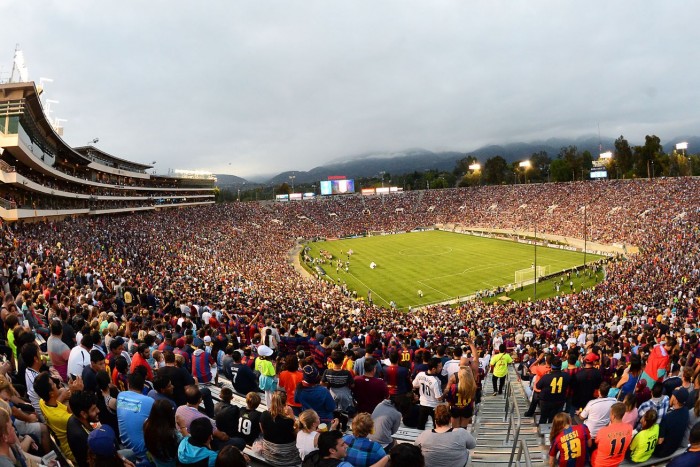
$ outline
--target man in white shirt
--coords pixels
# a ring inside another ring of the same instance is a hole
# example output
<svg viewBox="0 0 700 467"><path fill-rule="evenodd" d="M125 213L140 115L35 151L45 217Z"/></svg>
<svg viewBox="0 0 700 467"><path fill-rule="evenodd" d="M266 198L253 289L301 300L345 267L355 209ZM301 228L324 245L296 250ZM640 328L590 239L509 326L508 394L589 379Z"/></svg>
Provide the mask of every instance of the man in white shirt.
<svg viewBox="0 0 700 467"><path fill-rule="evenodd" d="M67 367L67 371L68 375L82 376L84 368L90 366L90 351L93 346L93 340L89 333L81 337L80 345L79 345L71 349L69 356Z"/></svg>
<svg viewBox="0 0 700 467"><path fill-rule="evenodd" d="M434 425L434 409L444 398L442 391L442 385L438 376L442 369L442 362L438 357L432 357L428 364L428 369L424 372L419 372L413 382L413 388L419 388L420 404L417 429L421 430L425 430L425 425L429 416L432 418Z"/></svg>
<svg viewBox="0 0 700 467"><path fill-rule="evenodd" d="M462 349L459 346L454 349L452 359L451 359L444 363L441 373L442 375L447 377L447 380L453 374L458 372L462 355L463 353Z"/></svg>
<svg viewBox="0 0 700 467"><path fill-rule="evenodd" d="M584 408L578 413L579 417L584 420L584 424L588 427L592 438L595 438L599 430L610 423L610 408L618 401L612 397L608 397L610 386L607 382L603 382L599 387L600 396L588 402Z"/></svg>

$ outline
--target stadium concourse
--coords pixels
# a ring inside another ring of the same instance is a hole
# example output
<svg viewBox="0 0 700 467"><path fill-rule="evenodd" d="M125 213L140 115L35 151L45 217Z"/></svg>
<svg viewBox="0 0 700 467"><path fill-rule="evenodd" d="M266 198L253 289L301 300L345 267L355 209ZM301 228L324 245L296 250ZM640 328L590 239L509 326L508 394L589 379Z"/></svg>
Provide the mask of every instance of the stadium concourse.
<svg viewBox="0 0 700 467"><path fill-rule="evenodd" d="M233 203L127 215L79 217L62 221L2 224L2 347L9 361L1 366L0 395L14 419L1 419L0 459L37 461L53 440L63 457L80 466L109 462L119 465L215 465L245 465L234 445L275 465L297 465L313 449L318 422L330 423L344 413L369 412L371 416L356 415L345 447L332 430L318 438L321 457L342 458L354 466L399 464L408 454L416 466L421 455L428 466L463 466L475 438L455 427L468 426L477 402L499 397L476 389L490 373L496 390L508 353L537 392L531 409L536 421L550 429L553 455L567 458L591 454L585 438L600 431L622 433L613 449L601 438L592 465L617 465L629 448L632 425L650 441L645 412L656 409L661 430L648 453L636 446L635 455L666 456L691 443L691 449L673 462L697 458L700 428L690 429L700 416L698 397L700 360L697 293L700 280L700 180L691 178L481 187L404 193L380 197L345 196L293 203ZM438 305L408 315L354 300L340 286L298 274L288 256L300 238L340 237L370 231L398 231L442 223L526 231L535 223L539 232L583 238L583 205L587 205L588 240L636 245L641 253L607 265L605 281L593 289L532 303L485 304L469 301L455 310ZM244 394L252 407L262 398L261 414L228 402L230 394L212 385L212 363L220 382ZM415 435L419 454L399 437L396 430L424 429L426 416L436 412L435 428ZM615 399L604 397L609 386L620 388L627 428L621 428ZM585 428L559 414L565 408L586 418ZM16 445L7 424L12 422L20 436L31 436ZM440 408L444 391L450 410ZM119 436L119 452L110 438ZM274 390L275 384L286 389L286 395ZM44 420L54 436L49 441ZM216 422L199 423L207 415ZM389 357L391 365L375 364Z"/></svg>

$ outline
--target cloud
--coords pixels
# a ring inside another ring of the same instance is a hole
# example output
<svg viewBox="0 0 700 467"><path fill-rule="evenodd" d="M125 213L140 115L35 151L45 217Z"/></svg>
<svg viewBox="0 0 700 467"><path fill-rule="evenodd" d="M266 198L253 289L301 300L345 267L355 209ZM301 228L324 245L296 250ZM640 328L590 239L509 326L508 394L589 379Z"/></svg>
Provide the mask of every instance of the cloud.
<svg viewBox="0 0 700 467"><path fill-rule="evenodd" d="M53 77L46 94L61 101L54 114L66 119L66 140L78 146L99 135L101 149L122 157L143 162L158 161L157 168L201 169L240 175L309 169L331 159L372 150L399 150L411 147L468 151L484 144L595 133L599 121L602 133L638 140L648 133L670 136L695 132L698 122L694 106L700 92L691 78L697 75L699 33L693 22L700 10L695 1L677 2L672 10L662 3L615 2L501 1L486 2L394 0L331 2L323 0L173 2L161 0L146 2L127 1L110 4L68 0L0 6L0 16L11 19L0 32L3 44L21 43L33 78ZM7 51L4 71L8 70L11 50Z"/></svg>

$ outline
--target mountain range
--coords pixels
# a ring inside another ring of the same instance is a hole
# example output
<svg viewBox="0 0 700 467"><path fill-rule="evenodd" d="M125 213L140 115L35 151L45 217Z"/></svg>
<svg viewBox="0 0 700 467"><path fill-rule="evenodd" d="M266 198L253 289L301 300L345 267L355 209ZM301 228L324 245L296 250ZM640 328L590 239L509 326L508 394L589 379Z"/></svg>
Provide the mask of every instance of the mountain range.
<svg viewBox="0 0 700 467"><path fill-rule="evenodd" d="M437 152L416 148L393 152L372 152L336 159L307 171L285 171L265 180L248 180L233 175L217 174L217 186L224 188L249 188L263 185L267 186L290 182L290 176L294 176L294 184L315 183L321 180L325 180L330 176L342 176L353 179L364 177L379 177L382 171L391 175L397 175L434 169L441 171L452 171L458 160L469 155L476 157L482 164L489 158L499 155L509 162L526 159L536 152L545 151L553 160L558 155L562 147L574 145L582 152L587 150L596 158L601 151L613 150L615 138L606 138L600 139L596 136L585 136L574 139L552 138L544 141L511 143L502 145L489 145L470 151L461 152L455 151L445 151ZM690 148L700 148L700 137L687 137L675 138L668 141L687 141ZM668 153L675 148L675 143L666 143L663 149ZM630 146L644 143L630 141Z"/></svg>

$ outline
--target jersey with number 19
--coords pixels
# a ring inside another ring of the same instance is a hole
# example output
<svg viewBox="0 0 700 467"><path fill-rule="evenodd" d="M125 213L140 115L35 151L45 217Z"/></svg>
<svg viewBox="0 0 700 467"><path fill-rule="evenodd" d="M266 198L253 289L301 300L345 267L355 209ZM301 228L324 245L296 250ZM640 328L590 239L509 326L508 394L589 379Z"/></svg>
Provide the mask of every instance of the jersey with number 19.
<svg viewBox="0 0 700 467"><path fill-rule="evenodd" d="M557 435L551 446L549 453L550 457L555 458L559 454L558 466L562 467L585 467L587 460L587 447L590 437L590 433L588 429L585 425L570 426Z"/></svg>
<svg viewBox="0 0 700 467"><path fill-rule="evenodd" d="M424 372L419 372L413 382L413 387L419 389L420 401L420 406L431 407L436 407L441 403L439 399L442 395L441 383L438 377L433 375L429 375Z"/></svg>

